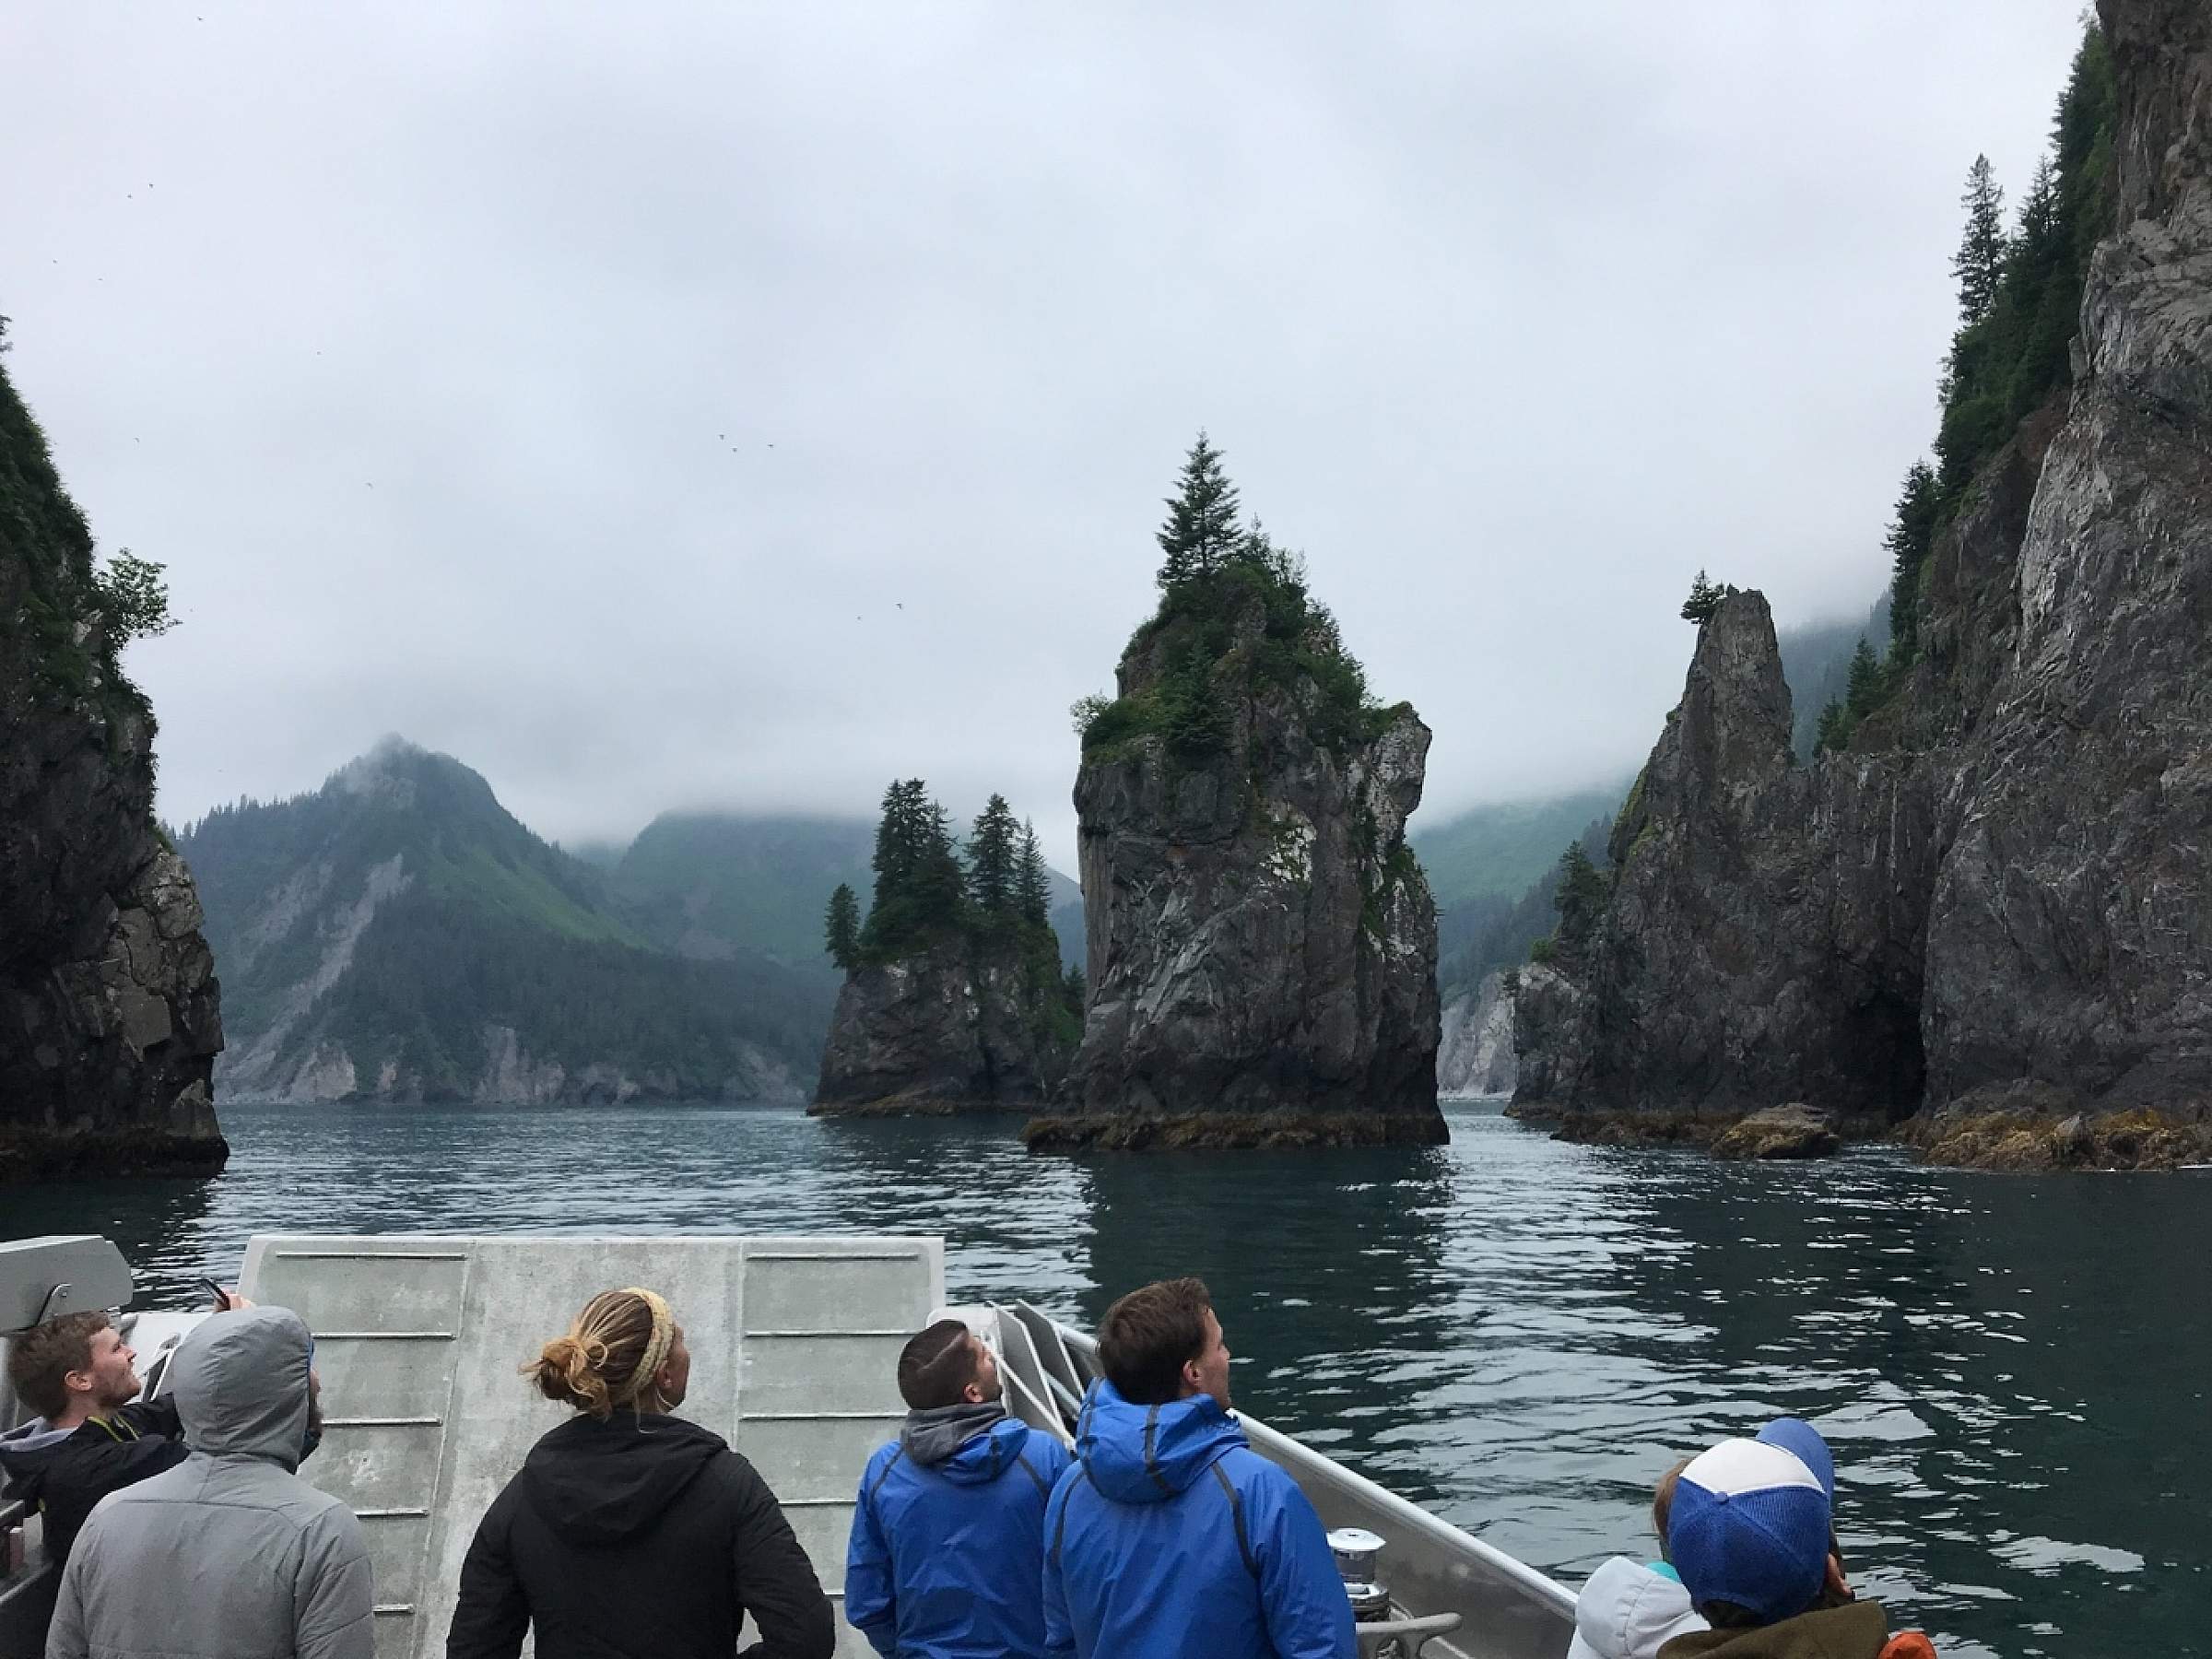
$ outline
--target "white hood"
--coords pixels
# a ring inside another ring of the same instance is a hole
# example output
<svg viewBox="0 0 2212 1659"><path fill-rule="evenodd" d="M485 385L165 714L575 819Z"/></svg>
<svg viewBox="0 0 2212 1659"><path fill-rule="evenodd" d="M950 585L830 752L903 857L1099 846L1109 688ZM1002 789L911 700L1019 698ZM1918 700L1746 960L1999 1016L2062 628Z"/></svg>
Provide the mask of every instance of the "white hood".
<svg viewBox="0 0 2212 1659"><path fill-rule="evenodd" d="M1662 1645L1676 1636L1710 1628L1693 1610L1688 1592L1677 1580L1625 1557L1615 1557L1603 1563L1585 1583L1576 1602L1576 1634L1569 1651L1569 1659L1653 1659Z"/></svg>

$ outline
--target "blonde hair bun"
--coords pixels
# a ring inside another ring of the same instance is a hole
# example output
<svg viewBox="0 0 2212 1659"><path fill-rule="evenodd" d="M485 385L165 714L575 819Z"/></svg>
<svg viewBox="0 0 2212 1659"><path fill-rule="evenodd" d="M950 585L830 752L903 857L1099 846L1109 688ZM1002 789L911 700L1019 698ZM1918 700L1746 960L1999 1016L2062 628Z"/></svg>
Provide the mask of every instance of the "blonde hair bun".
<svg viewBox="0 0 2212 1659"><path fill-rule="evenodd" d="M586 1304L567 1333L544 1344L536 1359L522 1365L521 1371L546 1397L606 1419L618 1405L635 1405L652 1391L652 1379L667 1355L674 1326L665 1303L657 1294L636 1287L602 1292Z"/></svg>

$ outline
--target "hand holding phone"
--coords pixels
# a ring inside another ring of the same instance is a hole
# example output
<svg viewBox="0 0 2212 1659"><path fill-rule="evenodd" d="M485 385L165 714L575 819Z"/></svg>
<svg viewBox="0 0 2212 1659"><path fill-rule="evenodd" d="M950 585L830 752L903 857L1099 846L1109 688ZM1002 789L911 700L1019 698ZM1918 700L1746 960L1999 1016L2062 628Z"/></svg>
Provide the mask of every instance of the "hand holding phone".
<svg viewBox="0 0 2212 1659"><path fill-rule="evenodd" d="M229 1311L232 1305L232 1295L213 1278L202 1276L199 1280L213 1299L215 1311Z"/></svg>

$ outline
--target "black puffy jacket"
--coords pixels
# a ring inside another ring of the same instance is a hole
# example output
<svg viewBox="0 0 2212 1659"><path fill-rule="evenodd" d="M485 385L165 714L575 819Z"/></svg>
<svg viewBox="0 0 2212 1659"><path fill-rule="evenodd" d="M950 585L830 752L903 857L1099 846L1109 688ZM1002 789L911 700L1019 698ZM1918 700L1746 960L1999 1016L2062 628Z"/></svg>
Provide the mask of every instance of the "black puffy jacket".
<svg viewBox="0 0 2212 1659"><path fill-rule="evenodd" d="M763 1659L829 1659L835 1645L834 1618L814 1571L765 1482L721 1437L681 1418L618 1412L605 1423L582 1414L544 1436L486 1512L466 1556L447 1644L447 1659L513 1659L531 1626L538 1659L725 1659L736 1652L741 1621L749 1613L761 1640L745 1652Z"/></svg>
<svg viewBox="0 0 2212 1659"><path fill-rule="evenodd" d="M182 1464L188 1454L172 1399L129 1404L68 1431L49 1430L41 1418L0 1438L0 1476L6 1477L0 1496L32 1501L42 1513L44 1547L57 1567L65 1563L91 1509L106 1495Z"/></svg>

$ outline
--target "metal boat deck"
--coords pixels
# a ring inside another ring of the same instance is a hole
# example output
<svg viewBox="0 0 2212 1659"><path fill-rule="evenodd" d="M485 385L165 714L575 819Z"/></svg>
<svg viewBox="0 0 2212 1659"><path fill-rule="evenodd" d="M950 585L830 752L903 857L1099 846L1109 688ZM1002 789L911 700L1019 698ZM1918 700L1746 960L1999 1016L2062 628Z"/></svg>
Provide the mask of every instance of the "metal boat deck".
<svg viewBox="0 0 2212 1659"><path fill-rule="evenodd" d="M683 1414L725 1436L768 1479L831 1596L841 1600L844 1552L858 1475L873 1449L896 1432L905 1412L895 1387L895 1357L911 1335L945 1311L943 1241L935 1238L260 1235L251 1241L239 1284L247 1297L297 1310L315 1335L326 1434L300 1475L345 1500L364 1523L375 1564L378 1659L428 1659L441 1653L462 1561L478 1518L537 1439L569 1414L525 1384L520 1369L598 1290L637 1283L660 1291L683 1324L694 1361ZM1329 1527L1363 1526L1387 1540L1383 1574L1405 1615L1458 1614L1459 1629L1421 1650L1433 1659L1559 1659L1572 1632L1573 1595L1554 1581L1296 1441L1239 1414L1255 1449L1290 1471ZM1019 1303L953 1309L1000 1352L1010 1411L1065 1441L1077 1401L1098 1370L1090 1339ZM840 1617L840 1653L859 1659L872 1650Z"/></svg>

